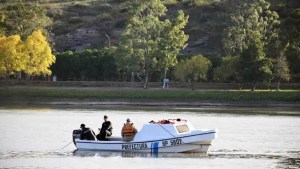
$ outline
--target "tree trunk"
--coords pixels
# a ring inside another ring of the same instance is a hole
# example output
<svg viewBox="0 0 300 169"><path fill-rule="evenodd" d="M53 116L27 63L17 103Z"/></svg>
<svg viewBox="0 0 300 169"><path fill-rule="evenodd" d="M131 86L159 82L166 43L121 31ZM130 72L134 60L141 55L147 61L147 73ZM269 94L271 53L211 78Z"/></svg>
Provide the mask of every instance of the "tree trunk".
<svg viewBox="0 0 300 169"><path fill-rule="evenodd" d="M277 82L277 86L276 91L279 91L280 89L280 80Z"/></svg>
<svg viewBox="0 0 300 169"><path fill-rule="evenodd" d="M195 89L194 86L194 80L191 79L190 81L191 83L191 89L194 90Z"/></svg>
<svg viewBox="0 0 300 169"><path fill-rule="evenodd" d="M7 73L4 74L4 79L7 80L9 79L9 74Z"/></svg>
<svg viewBox="0 0 300 169"><path fill-rule="evenodd" d="M18 71L17 74L17 80L21 80L22 76L22 75L21 71Z"/></svg>
<svg viewBox="0 0 300 169"><path fill-rule="evenodd" d="M134 72L131 72L131 87L135 86L134 85Z"/></svg>
<svg viewBox="0 0 300 169"><path fill-rule="evenodd" d="M167 68L165 68L164 75L163 84L163 88L166 88L166 81L165 80L167 76Z"/></svg>
<svg viewBox="0 0 300 169"><path fill-rule="evenodd" d="M148 85L149 74L148 70L145 74L145 80L144 85L144 89L147 89Z"/></svg>
<svg viewBox="0 0 300 169"><path fill-rule="evenodd" d="M164 78L165 80L167 77L167 73L168 69L166 68L165 67Z"/></svg>
<svg viewBox="0 0 300 169"><path fill-rule="evenodd" d="M254 83L253 86L252 91L255 91L258 84L258 82Z"/></svg>
<svg viewBox="0 0 300 169"><path fill-rule="evenodd" d="M25 77L26 81L29 81L31 77L29 76L31 75L26 74L26 79Z"/></svg>
<svg viewBox="0 0 300 169"><path fill-rule="evenodd" d="M241 91L243 87L243 83L240 83L239 88L240 92Z"/></svg>

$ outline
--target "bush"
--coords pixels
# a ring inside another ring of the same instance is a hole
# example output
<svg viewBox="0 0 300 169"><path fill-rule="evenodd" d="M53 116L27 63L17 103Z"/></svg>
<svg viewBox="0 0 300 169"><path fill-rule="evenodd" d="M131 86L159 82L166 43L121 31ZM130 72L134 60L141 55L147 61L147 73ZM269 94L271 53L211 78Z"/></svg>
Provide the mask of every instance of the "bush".
<svg viewBox="0 0 300 169"><path fill-rule="evenodd" d="M117 68L113 56L113 52L109 49L105 48L100 50L94 49L88 49L82 52L76 52L68 51L57 54L56 63L52 65L51 70L53 71L53 75L56 75L58 78L58 80L115 80L117 76Z"/></svg>

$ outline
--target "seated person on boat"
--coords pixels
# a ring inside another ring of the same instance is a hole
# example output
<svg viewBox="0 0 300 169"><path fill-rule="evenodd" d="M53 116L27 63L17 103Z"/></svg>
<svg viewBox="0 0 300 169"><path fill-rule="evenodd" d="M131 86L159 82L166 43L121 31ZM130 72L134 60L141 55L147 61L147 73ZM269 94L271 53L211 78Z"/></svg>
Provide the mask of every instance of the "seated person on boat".
<svg viewBox="0 0 300 169"><path fill-rule="evenodd" d="M85 125L86 124L81 124L80 129L81 127L81 131L80 138L82 140L96 140L96 137L94 131L93 132L90 128L86 128Z"/></svg>
<svg viewBox="0 0 300 169"><path fill-rule="evenodd" d="M137 132L137 130L134 125L134 124L130 122L132 121L128 118L122 129L121 134L123 138L123 141L132 141L134 137L134 136Z"/></svg>
<svg viewBox="0 0 300 169"><path fill-rule="evenodd" d="M108 118L105 114L104 119L104 123L103 121L102 126L103 127L99 128L100 133L99 131L99 135L98 133L97 138L99 140L108 140L108 136L109 138L112 134L112 123L106 119Z"/></svg>

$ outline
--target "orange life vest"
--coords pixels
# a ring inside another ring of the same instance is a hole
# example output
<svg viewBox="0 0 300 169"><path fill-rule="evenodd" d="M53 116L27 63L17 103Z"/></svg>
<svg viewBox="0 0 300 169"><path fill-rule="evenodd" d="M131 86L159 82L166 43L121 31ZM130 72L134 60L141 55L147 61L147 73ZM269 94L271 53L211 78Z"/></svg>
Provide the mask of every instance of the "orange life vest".
<svg viewBox="0 0 300 169"><path fill-rule="evenodd" d="M133 125L133 123L126 123L125 125L124 123L123 130L123 135L126 136L134 136L135 132Z"/></svg>

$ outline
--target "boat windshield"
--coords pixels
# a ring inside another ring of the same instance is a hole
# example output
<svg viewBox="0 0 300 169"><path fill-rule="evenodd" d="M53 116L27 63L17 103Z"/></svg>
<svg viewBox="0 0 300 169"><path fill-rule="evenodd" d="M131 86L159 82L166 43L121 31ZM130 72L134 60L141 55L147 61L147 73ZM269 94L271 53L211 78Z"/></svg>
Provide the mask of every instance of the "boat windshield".
<svg viewBox="0 0 300 169"><path fill-rule="evenodd" d="M181 125L177 125L176 128L179 133L188 132L189 131L189 127L185 124Z"/></svg>

